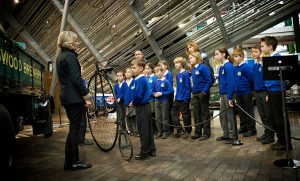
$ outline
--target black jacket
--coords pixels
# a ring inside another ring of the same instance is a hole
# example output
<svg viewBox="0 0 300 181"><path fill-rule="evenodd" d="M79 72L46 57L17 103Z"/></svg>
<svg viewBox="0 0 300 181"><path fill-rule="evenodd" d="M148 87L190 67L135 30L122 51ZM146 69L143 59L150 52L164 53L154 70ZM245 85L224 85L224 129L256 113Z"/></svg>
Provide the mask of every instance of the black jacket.
<svg viewBox="0 0 300 181"><path fill-rule="evenodd" d="M57 72L60 83L60 87L61 91L60 97L62 105L67 105L79 103L85 103L83 96L87 95L88 93L87 89L85 87L82 82L81 72L80 67L80 65L77 59L77 53L71 50L63 47L60 53L57 58L56 63Z"/></svg>

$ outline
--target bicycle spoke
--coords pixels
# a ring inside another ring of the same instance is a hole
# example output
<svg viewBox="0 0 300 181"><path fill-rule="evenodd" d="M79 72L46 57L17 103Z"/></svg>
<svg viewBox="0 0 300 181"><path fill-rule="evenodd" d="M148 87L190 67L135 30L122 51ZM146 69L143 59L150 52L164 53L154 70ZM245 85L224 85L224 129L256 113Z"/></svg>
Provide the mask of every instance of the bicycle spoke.
<svg viewBox="0 0 300 181"><path fill-rule="evenodd" d="M132 143L129 136L127 136L129 135L123 132L121 132L119 136L119 147L121 155L123 158L123 159L128 161L131 160L131 159L133 155L133 148Z"/></svg>
<svg viewBox="0 0 300 181"><path fill-rule="evenodd" d="M89 110L88 114L89 118L89 124L92 135L95 142L100 149L104 151L110 151L114 146L116 142L118 131L118 126L116 123L116 108L114 102L114 96L112 88L110 82L100 74L95 74L90 80L88 86L89 92L93 95L94 105L94 109Z"/></svg>

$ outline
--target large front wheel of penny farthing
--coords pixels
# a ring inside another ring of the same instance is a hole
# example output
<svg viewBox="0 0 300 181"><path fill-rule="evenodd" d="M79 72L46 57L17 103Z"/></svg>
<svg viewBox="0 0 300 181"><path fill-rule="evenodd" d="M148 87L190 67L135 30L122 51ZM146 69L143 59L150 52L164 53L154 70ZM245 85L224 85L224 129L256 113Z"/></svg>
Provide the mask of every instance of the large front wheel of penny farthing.
<svg viewBox="0 0 300 181"><path fill-rule="evenodd" d="M120 132L122 133L120 133L118 142L121 155L122 156L124 160L128 161L131 160L131 159L133 155L133 148L131 140L128 134L122 131Z"/></svg>
<svg viewBox="0 0 300 181"><path fill-rule="evenodd" d="M110 151L114 146L115 146L118 134L117 116L116 112L115 95L110 81L106 75L96 74L91 77L91 78L88 84L88 89L93 98L94 104L93 109L88 110L89 125L92 136L97 146L102 150L106 152Z"/></svg>

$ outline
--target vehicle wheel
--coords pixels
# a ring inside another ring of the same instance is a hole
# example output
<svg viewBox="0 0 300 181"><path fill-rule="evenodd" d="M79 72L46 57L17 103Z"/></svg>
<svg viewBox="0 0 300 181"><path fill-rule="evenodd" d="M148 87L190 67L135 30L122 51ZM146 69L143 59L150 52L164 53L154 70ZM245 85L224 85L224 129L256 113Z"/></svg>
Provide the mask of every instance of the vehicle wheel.
<svg viewBox="0 0 300 181"><path fill-rule="evenodd" d="M119 136L119 140L118 140L120 152L124 160L128 161L131 160L131 159L133 155L133 148L131 140L128 134L124 132L121 132Z"/></svg>
<svg viewBox="0 0 300 181"><path fill-rule="evenodd" d="M94 74L91 78L88 84L88 88L89 92L93 97L94 103L94 109L88 109L88 121L91 133L94 140L97 146L103 151L107 152L111 150L115 146L118 134L118 125L116 124L117 120L115 113L111 113L109 109L116 109L115 98L114 92L111 83L107 77L100 74Z"/></svg>
<svg viewBox="0 0 300 181"><path fill-rule="evenodd" d="M12 120L8 111L4 106L0 104L0 138L2 139L1 143L0 160L0 169L3 170L7 170L13 168L14 164L16 147L15 133L13 125Z"/></svg>

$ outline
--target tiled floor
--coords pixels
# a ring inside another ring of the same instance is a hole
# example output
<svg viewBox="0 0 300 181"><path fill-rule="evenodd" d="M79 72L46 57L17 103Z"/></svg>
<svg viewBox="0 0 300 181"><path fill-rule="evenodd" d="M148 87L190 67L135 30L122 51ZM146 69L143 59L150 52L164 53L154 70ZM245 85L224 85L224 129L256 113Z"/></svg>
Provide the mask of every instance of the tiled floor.
<svg viewBox="0 0 300 181"><path fill-rule="evenodd" d="M41 136L32 136L30 132L23 131L17 140L17 169L15 174L16 180L40 180L44 181L49 180L75 180L79 181L84 180L90 181L115 180L203 180L297 180L297 176L300 172L294 169L284 169L278 168L273 165L273 161L287 157L284 151L272 151L269 145L263 145L257 141L255 136L247 138L240 137L244 144L241 146L234 146L215 141L216 137L222 134L218 118L211 121L212 129L212 135L210 139L203 141L189 139L185 140L171 137L165 140L159 139L155 141L157 149L157 157L144 161L127 161L123 160L117 146L111 151L107 153L100 151L96 145L88 146L80 146L80 155L81 159L92 163L93 167L87 170L75 171L63 171L65 141L68 129L68 124L61 128L56 128L53 136L46 139ZM289 113L292 130L292 136L300 138L300 113ZM299 141L293 140L293 144L294 150L290 152L294 159L300 159ZM134 145L134 152L138 154L140 145L137 137L131 137ZM257 123L258 134L262 134L263 128ZM67 123L67 119L63 118L63 123ZM86 136L91 136L89 132ZM56 122L59 120L55 117Z"/></svg>

